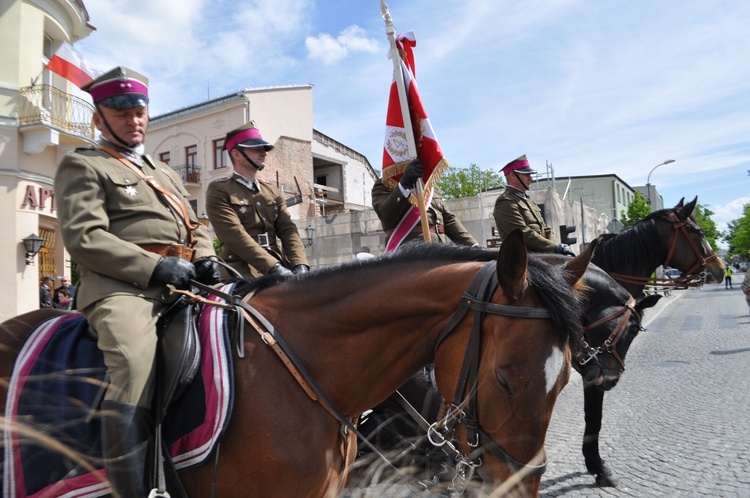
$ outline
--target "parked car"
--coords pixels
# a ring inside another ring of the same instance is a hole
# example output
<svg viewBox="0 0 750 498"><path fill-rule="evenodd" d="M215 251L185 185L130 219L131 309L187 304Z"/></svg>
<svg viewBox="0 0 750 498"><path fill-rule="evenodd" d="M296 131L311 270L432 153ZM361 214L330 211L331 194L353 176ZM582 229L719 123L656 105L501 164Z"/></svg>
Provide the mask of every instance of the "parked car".
<svg viewBox="0 0 750 498"><path fill-rule="evenodd" d="M668 268L663 275L667 278L675 279L681 276L681 271L677 269L672 268Z"/></svg>

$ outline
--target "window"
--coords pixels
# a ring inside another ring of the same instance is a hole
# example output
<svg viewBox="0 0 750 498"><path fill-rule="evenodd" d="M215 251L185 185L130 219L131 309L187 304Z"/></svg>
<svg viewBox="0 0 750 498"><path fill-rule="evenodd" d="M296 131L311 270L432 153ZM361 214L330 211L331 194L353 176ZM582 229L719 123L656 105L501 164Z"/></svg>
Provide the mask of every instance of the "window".
<svg viewBox="0 0 750 498"><path fill-rule="evenodd" d="M159 153L159 160L164 163L168 165L170 165L171 158L171 154L168 150L167 152L163 152Z"/></svg>
<svg viewBox="0 0 750 498"><path fill-rule="evenodd" d="M221 169L227 167L226 156L223 151L225 140L223 139L213 140L214 160L213 169L216 170Z"/></svg>
<svg viewBox="0 0 750 498"><path fill-rule="evenodd" d="M189 202L190 206L196 215L197 217L198 215L198 211L197 213L198 207L198 201L196 200L189 200Z"/></svg>
<svg viewBox="0 0 750 498"><path fill-rule="evenodd" d="M198 183L198 172L197 149L197 145L192 145L185 148L186 154L186 174L185 181L189 183Z"/></svg>

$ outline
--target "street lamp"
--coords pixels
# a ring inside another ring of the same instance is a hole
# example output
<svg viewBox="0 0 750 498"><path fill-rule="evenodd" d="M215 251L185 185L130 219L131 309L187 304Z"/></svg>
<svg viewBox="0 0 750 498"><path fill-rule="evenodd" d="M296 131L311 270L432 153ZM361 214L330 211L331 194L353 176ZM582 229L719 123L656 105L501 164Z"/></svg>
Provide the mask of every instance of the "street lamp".
<svg viewBox="0 0 750 498"><path fill-rule="evenodd" d="M650 208L651 206L651 190L650 177L654 170L663 165L668 164L675 162L675 160L673 159L669 159L655 166L648 174L646 188L647 186L647 198L649 206Z"/></svg>

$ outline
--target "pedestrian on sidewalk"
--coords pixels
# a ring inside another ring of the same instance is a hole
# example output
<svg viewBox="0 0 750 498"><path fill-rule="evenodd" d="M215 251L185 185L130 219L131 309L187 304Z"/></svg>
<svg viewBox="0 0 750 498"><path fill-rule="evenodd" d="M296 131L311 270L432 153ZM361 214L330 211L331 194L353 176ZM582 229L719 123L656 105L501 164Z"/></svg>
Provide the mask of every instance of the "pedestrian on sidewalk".
<svg viewBox="0 0 750 498"><path fill-rule="evenodd" d="M725 289L732 289L732 277L733 271L731 265L727 265L725 269Z"/></svg>
<svg viewBox="0 0 750 498"><path fill-rule="evenodd" d="M750 271L747 271L742 284L742 290L745 296L746 301L748 305L749 311L750 309Z"/></svg>

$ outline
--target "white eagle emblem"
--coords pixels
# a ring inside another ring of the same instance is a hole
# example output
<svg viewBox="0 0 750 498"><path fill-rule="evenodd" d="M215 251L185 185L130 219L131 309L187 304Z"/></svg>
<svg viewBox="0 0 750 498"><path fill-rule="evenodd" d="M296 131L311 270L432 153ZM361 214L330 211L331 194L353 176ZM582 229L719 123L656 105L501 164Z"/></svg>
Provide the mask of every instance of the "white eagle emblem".
<svg viewBox="0 0 750 498"><path fill-rule="evenodd" d="M138 195L137 189L133 186L127 186L126 188L125 186L125 191L129 196L134 197Z"/></svg>

